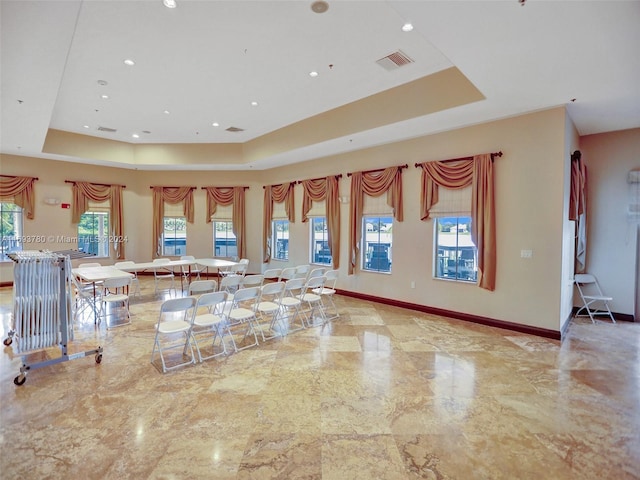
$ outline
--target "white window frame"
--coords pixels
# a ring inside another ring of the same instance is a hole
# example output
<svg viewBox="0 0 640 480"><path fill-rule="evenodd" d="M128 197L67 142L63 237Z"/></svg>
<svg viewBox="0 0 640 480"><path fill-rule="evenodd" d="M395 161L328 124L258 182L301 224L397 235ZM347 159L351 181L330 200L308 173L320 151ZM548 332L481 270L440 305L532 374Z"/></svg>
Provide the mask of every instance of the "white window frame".
<svg viewBox="0 0 640 480"><path fill-rule="evenodd" d="M471 240L471 217L467 215L452 215L448 216L436 217L433 222L434 226L434 270L433 275L435 279L468 283L476 283L478 274L477 257L477 249ZM441 231L445 223L455 230L455 240L452 234ZM447 241L442 240L447 233Z"/></svg>
<svg viewBox="0 0 640 480"><path fill-rule="evenodd" d="M361 267L363 271L378 273L391 274L392 268L393 226L394 220L392 215L388 214L365 214L362 218L362 238L361 261ZM388 220L384 224L392 226L386 230L381 230L382 223L383 219ZM368 230L368 224L377 225L378 229ZM373 245L382 245L379 247L373 247Z"/></svg>
<svg viewBox="0 0 640 480"><path fill-rule="evenodd" d="M237 240L235 235L233 232L233 224L232 220L224 219L215 219L212 221L213 225L213 253L214 257L234 258L238 256L237 251ZM217 245L218 239L225 240L224 245ZM230 247L228 242L231 238L235 241L234 245ZM225 228L220 229L217 227L222 224ZM224 237L217 234L224 233Z"/></svg>
<svg viewBox="0 0 640 480"><path fill-rule="evenodd" d="M272 227L271 244L272 248L271 257L274 260L285 261L289 261L290 232L289 219L272 219ZM286 249L279 249L279 240L286 241ZM278 232L278 230L278 223L287 226Z"/></svg>
<svg viewBox="0 0 640 480"><path fill-rule="evenodd" d="M111 244L110 239L110 207L89 206L91 207L81 215L77 228L77 236L78 250L91 254L98 258L106 258L110 257ZM87 216L98 217L97 234L91 235L89 239L86 239L87 235L80 232L80 227L84 220Z"/></svg>
<svg viewBox="0 0 640 480"><path fill-rule="evenodd" d="M161 237L161 255L166 256L181 256L186 254L187 239L186 216L166 215L163 218L163 229ZM173 236L168 236L165 234L166 230L165 225L168 220L174 220L176 226L180 220L185 224L184 237L184 250L177 243L178 237L176 228L173 229ZM168 238L174 240L173 252L170 252L167 243Z"/></svg>
<svg viewBox="0 0 640 480"><path fill-rule="evenodd" d="M329 241L327 219L325 216L314 216L312 217L308 217L310 226L309 259L309 263L325 266L332 266L332 257L329 251ZM317 231L315 227L320 221L324 226L323 231Z"/></svg>
<svg viewBox="0 0 640 480"><path fill-rule="evenodd" d="M0 230L1 239L0 248L0 261L5 262L11 260L5 255L9 253L23 250L24 242L23 228L24 218L23 209L10 201L2 201L0 204L0 210L3 218L5 213L14 216L13 222L14 222L12 235L7 234L3 220Z"/></svg>

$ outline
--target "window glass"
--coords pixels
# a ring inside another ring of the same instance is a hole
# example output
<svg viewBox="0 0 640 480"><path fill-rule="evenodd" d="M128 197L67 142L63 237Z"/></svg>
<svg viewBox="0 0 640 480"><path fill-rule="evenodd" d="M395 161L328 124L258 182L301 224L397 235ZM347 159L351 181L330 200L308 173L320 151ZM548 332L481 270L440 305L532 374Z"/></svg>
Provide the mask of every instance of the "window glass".
<svg viewBox="0 0 640 480"><path fill-rule="evenodd" d="M165 216L163 223L162 250L161 254L167 256L180 256L186 254L186 241L187 237L186 226L186 217L182 216Z"/></svg>
<svg viewBox="0 0 640 480"><path fill-rule="evenodd" d="M328 239L328 233L326 217L312 217L310 223L311 233L310 237L311 241L311 248L310 263L325 265L331 265L332 261Z"/></svg>
<svg viewBox="0 0 640 480"><path fill-rule="evenodd" d="M7 253L10 253L23 250L23 232L22 228L23 216L22 208L10 202L0 202L0 235L1 241L0 245L1 261L8 261Z"/></svg>
<svg viewBox="0 0 640 480"><path fill-rule="evenodd" d="M109 257L109 211L90 211L83 213L77 227L78 249L79 251L99 257Z"/></svg>
<svg viewBox="0 0 640 480"><path fill-rule="evenodd" d="M454 280L475 282L477 278L477 250L471 239L471 217L440 217L435 220L435 249L436 253L435 266L435 277Z"/></svg>
<svg viewBox="0 0 640 480"><path fill-rule="evenodd" d="M233 232L233 225L232 221L224 221L218 220L213 222L213 235L214 257L237 257L237 244L236 237Z"/></svg>
<svg viewBox="0 0 640 480"><path fill-rule="evenodd" d="M272 237L271 241L272 249L272 258L278 260L288 260L289 256L289 220L272 220Z"/></svg>
<svg viewBox="0 0 640 480"><path fill-rule="evenodd" d="M363 269L368 271L387 272L391 272L392 256L392 234L393 220L391 216L377 216L365 215L363 218Z"/></svg>

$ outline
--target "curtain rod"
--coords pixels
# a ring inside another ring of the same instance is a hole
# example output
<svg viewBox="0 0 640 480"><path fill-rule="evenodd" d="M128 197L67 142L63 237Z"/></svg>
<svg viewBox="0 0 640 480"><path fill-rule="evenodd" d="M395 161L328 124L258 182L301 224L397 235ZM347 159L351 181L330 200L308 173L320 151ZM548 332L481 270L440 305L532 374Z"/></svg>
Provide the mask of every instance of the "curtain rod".
<svg viewBox="0 0 640 480"><path fill-rule="evenodd" d="M372 173L386 170L388 168L394 168L392 167L384 167L386 168L382 168L376 169L363 171L359 172L359 173ZM403 164L405 165L399 165L395 168L397 168L400 170L405 169L403 168L408 168L408 164ZM350 172L346 174L348 175L347 176L351 177L353 173L358 173L358 172Z"/></svg>
<svg viewBox="0 0 640 480"><path fill-rule="evenodd" d="M0 177L13 178L17 178L22 176L8 175L0 175ZM27 178L32 178L34 180L39 180L39 178L37 177L29 177Z"/></svg>
<svg viewBox="0 0 640 480"><path fill-rule="evenodd" d="M159 188L186 188L183 186L162 186ZM197 187L186 187L189 188L192 190L197 189ZM148 188L152 189L156 187L155 186L151 186Z"/></svg>
<svg viewBox="0 0 640 480"><path fill-rule="evenodd" d="M84 182L86 183L90 183L94 185L105 186L119 186L123 188L126 188L126 185L109 184L90 182ZM65 183L75 184L80 182L81 181L77 181L65 180Z"/></svg>
<svg viewBox="0 0 640 480"><path fill-rule="evenodd" d="M239 187L240 186L227 186L217 187L219 186L211 187L206 187L204 186L200 188L203 189L212 188L227 189L231 189ZM246 190L251 188L248 186L244 186L240 188L242 188Z"/></svg>
<svg viewBox="0 0 640 480"><path fill-rule="evenodd" d="M471 160L475 157L473 156L466 156L468 157L452 158L454 159L439 160L439 162L443 162L443 163L456 161ZM494 152L490 154L491 156L491 160L493 161L495 157L502 157L503 155L502 151L497 151L499 152ZM415 163L415 167L417 168L417 167L421 166L421 163ZM428 162L424 162L422 163L426 163Z"/></svg>
<svg viewBox="0 0 640 480"><path fill-rule="evenodd" d="M288 182L284 182L279 184L275 184L269 185L273 187L274 187L283 185ZM292 181L287 183L291 184L290 185L290 187L295 185L298 182L294 181ZM263 189L266 189L266 186L263 186Z"/></svg>
<svg viewBox="0 0 640 480"><path fill-rule="evenodd" d="M320 177L312 179L304 180L299 180L295 183L299 184L303 183L305 181L309 181L322 180L328 177L330 176L328 176L326 177ZM342 178L342 174L336 174L338 175L333 175L334 177L339 179Z"/></svg>

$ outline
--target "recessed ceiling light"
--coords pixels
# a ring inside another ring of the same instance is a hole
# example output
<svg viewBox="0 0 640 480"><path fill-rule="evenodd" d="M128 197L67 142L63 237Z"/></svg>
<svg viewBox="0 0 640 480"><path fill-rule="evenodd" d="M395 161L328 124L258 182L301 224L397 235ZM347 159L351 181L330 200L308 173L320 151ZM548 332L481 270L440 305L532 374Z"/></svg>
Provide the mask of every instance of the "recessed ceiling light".
<svg viewBox="0 0 640 480"><path fill-rule="evenodd" d="M134 133L133 135L132 133L132 137L135 138L139 138L139 135Z"/></svg>
<svg viewBox="0 0 640 480"><path fill-rule="evenodd" d="M405 23L402 27L402 31L404 32L408 32L412 31L414 27L413 26L411 23Z"/></svg>
<svg viewBox="0 0 640 480"><path fill-rule="evenodd" d="M218 122L214 122L213 124L212 122L212 126L217 127L219 126L219 123Z"/></svg>
<svg viewBox="0 0 640 480"><path fill-rule="evenodd" d="M104 80L99 80L97 81L98 85L103 86L109 85L108 84L108 82Z"/></svg>
<svg viewBox="0 0 640 480"><path fill-rule="evenodd" d="M313 12L318 13L324 13L329 9L329 5L326 1L320 0L316 0L311 4L311 8Z"/></svg>
<svg viewBox="0 0 640 480"><path fill-rule="evenodd" d="M318 72L316 71L312 71L308 74L312 77L316 77L318 76Z"/></svg>
<svg viewBox="0 0 640 480"><path fill-rule="evenodd" d="M105 99L109 99L109 96L105 94L104 94L100 96L102 97L100 98Z"/></svg>
<svg viewBox="0 0 640 480"><path fill-rule="evenodd" d="M89 125L84 125L83 128L88 129L90 128Z"/></svg>
<svg viewBox="0 0 640 480"><path fill-rule="evenodd" d="M252 100L251 105L255 107L256 106L258 106L258 102L257 101L253 101Z"/></svg>
<svg viewBox="0 0 640 480"><path fill-rule="evenodd" d="M177 7L177 4L175 0L163 0L163 3L165 7L172 9Z"/></svg>
<svg viewBox="0 0 640 480"><path fill-rule="evenodd" d="M170 113L170 111L166 110L164 110L163 113L167 115L171 114Z"/></svg>
<svg viewBox="0 0 640 480"><path fill-rule="evenodd" d="M132 59L125 59L124 62L124 64L128 66L132 66L136 64L135 63Z"/></svg>

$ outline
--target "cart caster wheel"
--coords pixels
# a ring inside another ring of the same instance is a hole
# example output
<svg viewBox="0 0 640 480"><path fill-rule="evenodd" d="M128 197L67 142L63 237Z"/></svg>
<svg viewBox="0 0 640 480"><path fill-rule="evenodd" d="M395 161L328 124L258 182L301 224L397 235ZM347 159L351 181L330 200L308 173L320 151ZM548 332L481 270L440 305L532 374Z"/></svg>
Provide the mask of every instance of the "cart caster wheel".
<svg viewBox="0 0 640 480"><path fill-rule="evenodd" d="M13 338L9 337L5 339L4 340L3 342L5 346L8 346L12 344L12 339Z"/></svg>
<svg viewBox="0 0 640 480"><path fill-rule="evenodd" d="M100 364L102 360L102 354L96 354L95 360L97 364Z"/></svg>
<svg viewBox="0 0 640 480"><path fill-rule="evenodd" d="M14 378L14 384L18 386L19 386L23 385L26 381L26 375L24 374L20 374Z"/></svg>

